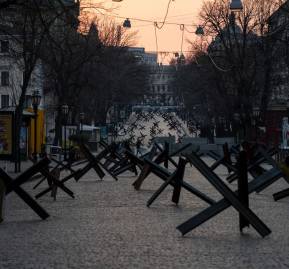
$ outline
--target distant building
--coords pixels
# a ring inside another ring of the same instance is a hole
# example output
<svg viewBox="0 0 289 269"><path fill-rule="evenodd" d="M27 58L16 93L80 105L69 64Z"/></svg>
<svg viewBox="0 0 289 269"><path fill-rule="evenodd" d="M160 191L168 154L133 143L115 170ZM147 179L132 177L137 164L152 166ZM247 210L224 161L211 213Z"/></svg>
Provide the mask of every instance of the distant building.
<svg viewBox="0 0 289 269"><path fill-rule="evenodd" d="M140 47L131 47L127 50L132 53L139 59L141 64L148 65L150 72L149 80L149 84L147 92L143 98L142 105L146 106L150 105L151 106L173 106L177 105L177 101L174 95L174 90L172 84L173 78L174 80L176 70L174 66L158 64L157 59L157 53L151 53L145 52L145 49Z"/></svg>
<svg viewBox="0 0 289 269"><path fill-rule="evenodd" d="M289 67L286 63L286 57L288 57L288 42L289 26L289 14L288 12L289 2L287 1L276 11L272 14L269 20L269 24L270 26L269 31L272 38L273 42L276 42L275 51L276 58L274 62L272 71L273 75L273 79L272 88L272 93L270 103L270 105L280 105L286 107L287 101L289 98L289 93L288 89L289 83Z"/></svg>
<svg viewBox="0 0 289 269"><path fill-rule="evenodd" d="M267 111L267 122L266 122L268 137L270 137L276 141L278 141L281 136L281 131L282 119L285 117L289 117L289 69L288 59L289 55L288 49L289 33L289 1L287 1L282 5L269 17L269 35L273 43L274 53L271 77L270 99Z"/></svg>
<svg viewBox="0 0 289 269"><path fill-rule="evenodd" d="M145 52L145 48L139 47L129 47L128 50L128 52L132 53L135 57L139 59L142 64L151 65L156 65L158 64L157 59L157 53L151 53Z"/></svg>
<svg viewBox="0 0 289 269"><path fill-rule="evenodd" d="M149 85L149 89L148 94L144 96L144 104L154 106L175 106L176 104L174 96L174 90L172 86L172 82L174 78L175 74L175 66L164 65L160 64L160 65L151 66L150 71Z"/></svg>
<svg viewBox="0 0 289 269"><path fill-rule="evenodd" d="M12 46L14 50L16 45L12 37L4 34L0 32L0 107L2 111L15 111L16 107L18 104L22 89L24 75L22 61L15 57L11 54ZM44 119L43 102L43 80L44 82L43 66L40 60L36 63L26 92L24 104L24 110L32 112L31 97L34 91L38 91L41 96L42 96L39 108L37 121L38 127L37 139L38 149L40 150L41 145L44 141L44 132L43 123ZM21 144L21 153L26 156L34 151L34 120L32 121L26 116L23 117L23 121L20 140L24 143ZM23 115L28 115L25 111ZM31 114L32 117L35 114Z"/></svg>

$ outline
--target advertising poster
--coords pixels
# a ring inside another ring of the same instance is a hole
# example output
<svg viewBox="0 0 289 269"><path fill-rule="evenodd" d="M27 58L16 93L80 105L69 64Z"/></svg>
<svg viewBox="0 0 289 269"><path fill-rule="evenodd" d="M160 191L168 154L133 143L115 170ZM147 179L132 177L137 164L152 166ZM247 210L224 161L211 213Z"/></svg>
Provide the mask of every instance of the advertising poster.
<svg viewBox="0 0 289 269"><path fill-rule="evenodd" d="M13 116L14 115L6 113L8 114L1 113L0 116L0 157L5 158L5 156L8 157L12 157L13 151L12 142L13 144Z"/></svg>
<svg viewBox="0 0 289 269"><path fill-rule="evenodd" d="M27 136L27 127L21 127L20 134L20 151L22 156L26 157L28 154L27 150L28 146L27 141L28 137Z"/></svg>

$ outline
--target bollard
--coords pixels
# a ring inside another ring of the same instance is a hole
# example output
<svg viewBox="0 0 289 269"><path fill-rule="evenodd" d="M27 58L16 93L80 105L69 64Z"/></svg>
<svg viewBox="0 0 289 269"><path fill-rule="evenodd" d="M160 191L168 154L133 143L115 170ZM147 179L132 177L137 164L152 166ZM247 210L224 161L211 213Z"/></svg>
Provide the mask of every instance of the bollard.
<svg viewBox="0 0 289 269"><path fill-rule="evenodd" d="M248 181L247 160L247 154L245 151L241 151L239 154L237 162L238 176L238 195L239 199L245 207L249 208L249 200ZM240 214L239 215L239 225L241 233L244 227L249 227L250 222L246 219Z"/></svg>
<svg viewBox="0 0 289 269"><path fill-rule="evenodd" d="M168 142L166 142L165 141L164 146L165 158L166 156L164 163L165 168L169 169L168 168L168 161L170 148L169 150L170 146Z"/></svg>
<svg viewBox="0 0 289 269"><path fill-rule="evenodd" d="M231 166L232 164L230 153L229 147L227 141L223 146L224 160L230 164ZM229 175L231 171L231 170L228 166L227 168Z"/></svg>
<svg viewBox="0 0 289 269"><path fill-rule="evenodd" d="M3 222L4 218L4 203L6 192L6 188L3 180L0 177L0 223Z"/></svg>

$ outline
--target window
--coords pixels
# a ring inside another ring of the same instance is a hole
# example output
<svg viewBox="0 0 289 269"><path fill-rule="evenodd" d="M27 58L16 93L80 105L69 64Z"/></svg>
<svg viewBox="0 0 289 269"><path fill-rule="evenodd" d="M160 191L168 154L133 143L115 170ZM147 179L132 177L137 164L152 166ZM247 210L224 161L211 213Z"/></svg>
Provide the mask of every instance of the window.
<svg viewBox="0 0 289 269"><path fill-rule="evenodd" d="M0 49L1 53L8 53L9 51L9 41L5 40L2 40L1 42Z"/></svg>
<svg viewBox="0 0 289 269"><path fill-rule="evenodd" d="M1 74L1 86L9 86L9 72L7 71L2 71Z"/></svg>
<svg viewBox="0 0 289 269"><path fill-rule="evenodd" d="M1 108L9 107L9 95L1 95Z"/></svg>

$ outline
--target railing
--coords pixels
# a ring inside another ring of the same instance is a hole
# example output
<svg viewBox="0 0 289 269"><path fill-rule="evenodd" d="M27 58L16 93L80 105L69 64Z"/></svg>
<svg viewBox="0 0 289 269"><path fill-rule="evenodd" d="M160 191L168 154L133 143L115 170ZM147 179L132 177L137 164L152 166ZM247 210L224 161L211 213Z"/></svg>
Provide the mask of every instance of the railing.
<svg viewBox="0 0 289 269"><path fill-rule="evenodd" d="M289 147L288 149L280 148L277 154L276 155L276 161L279 162L284 162L285 159L288 155L289 157Z"/></svg>

